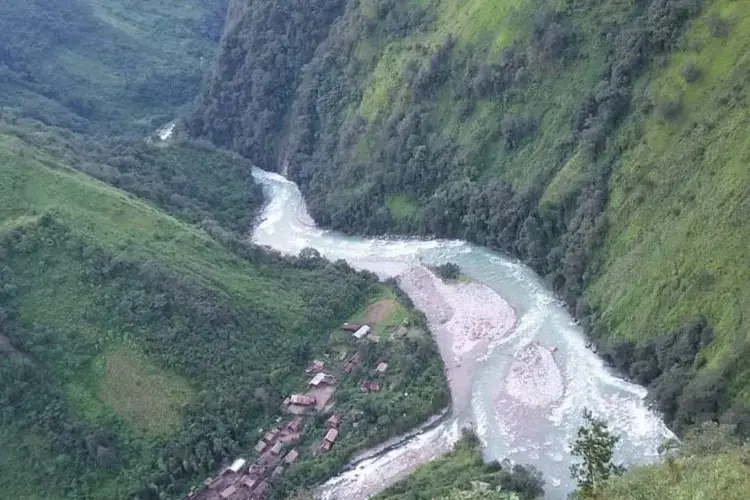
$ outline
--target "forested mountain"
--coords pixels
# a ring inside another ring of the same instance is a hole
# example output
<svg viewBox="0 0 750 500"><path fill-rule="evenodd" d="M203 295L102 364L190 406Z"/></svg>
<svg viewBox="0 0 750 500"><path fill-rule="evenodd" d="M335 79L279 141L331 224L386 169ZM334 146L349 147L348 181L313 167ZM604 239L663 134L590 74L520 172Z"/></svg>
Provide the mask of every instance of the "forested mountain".
<svg viewBox="0 0 750 500"><path fill-rule="evenodd" d="M228 0L164 0L157 2L145 0L4 0L0 4L0 103L4 119L34 118L46 124L77 131L98 132L150 131L173 117L176 107L192 100L198 90L215 45L221 35Z"/></svg>
<svg viewBox="0 0 750 500"><path fill-rule="evenodd" d="M282 171L299 183L315 219L342 231L374 233L392 232L465 238L517 255L545 277L585 326L600 354L627 375L649 388L650 398L677 432L705 420L723 419L747 432L750 415L750 343L748 338L750 214L750 143L747 139L750 12L748 0L531 0L517 3L509 0L367 0L331 1L307 11L291 0L257 1L236 0L212 75L186 125L192 133L231 147L267 168ZM294 30L294 41L304 37L297 27L310 30L305 43L264 43Z"/></svg>
<svg viewBox="0 0 750 500"><path fill-rule="evenodd" d="M345 262L332 263L310 252L298 258L285 258L244 241L263 201L262 190L252 179L250 161L201 141L183 139L155 140L153 132L196 95L208 59L221 33L227 2L222 0L150 1L142 0L8 0L0 4L0 497L19 499L179 499L232 458L250 455L262 428L270 428L280 418L283 398L307 385L305 369L312 359L331 354L333 332L376 300L391 299L400 317L422 333L394 343L385 339L360 356L367 366L355 369L334 400L349 414L334 452L311 459L310 450L318 440L326 418L309 424L302 436L300 462L273 494L308 486L335 473L355 451L413 427L450 403L440 357L420 314L398 301L398 291L367 273L353 271ZM378 357L390 360L388 386L365 400L358 386Z"/></svg>

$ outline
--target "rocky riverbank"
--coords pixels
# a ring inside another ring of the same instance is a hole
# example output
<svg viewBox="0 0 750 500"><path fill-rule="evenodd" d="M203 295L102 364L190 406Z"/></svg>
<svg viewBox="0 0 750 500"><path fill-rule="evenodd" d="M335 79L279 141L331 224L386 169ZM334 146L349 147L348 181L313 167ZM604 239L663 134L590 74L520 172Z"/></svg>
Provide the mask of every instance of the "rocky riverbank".
<svg viewBox="0 0 750 500"><path fill-rule="evenodd" d="M513 331L516 320L515 312L503 298L487 286L477 282L444 283L441 279L424 266L413 266L398 277L399 286L409 295L417 308L425 313L429 326L438 344L444 362L452 393L454 407L459 411L463 411L470 402L470 374L475 363L486 353L490 346L506 339Z"/></svg>

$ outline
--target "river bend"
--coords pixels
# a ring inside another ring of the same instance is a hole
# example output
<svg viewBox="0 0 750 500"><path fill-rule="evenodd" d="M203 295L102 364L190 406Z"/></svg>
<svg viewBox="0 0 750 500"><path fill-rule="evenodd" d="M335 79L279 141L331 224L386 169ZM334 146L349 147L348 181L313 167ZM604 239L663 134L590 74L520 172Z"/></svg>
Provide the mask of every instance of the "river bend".
<svg viewBox="0 0 750 500"><path fill-rule="evenodd" d="M254 242L292 255L311 246L330 259L344 259L356 267L371 270L382 276L394 276L419 308L426 314L439 345L448 372L454 404L452 415L438 426L361 461L352 468L329 481L318 491L321 499L363 499L408 474L415 467L449 450L459 435L460 426L473 425L484 445L485 459L509 459L534 466L544 474L547 499L564 499L573 487L569 475L570 456L566 448L581 423L584 406L608 421L612 430L621 436L616 458L628 465L656 460L658 447L671 434L660 419L644 405L645 389L615 376L587 346L584 335L571 316L532 270L496 252L461 241L353 237L316 227L295 184L278 175L257 169L253 174L266 190L267 204L252 237ZM419 264L457 263L475 283L445 286ZM471 337L472 332L485 327L490 334L480 338Z"/></svg>

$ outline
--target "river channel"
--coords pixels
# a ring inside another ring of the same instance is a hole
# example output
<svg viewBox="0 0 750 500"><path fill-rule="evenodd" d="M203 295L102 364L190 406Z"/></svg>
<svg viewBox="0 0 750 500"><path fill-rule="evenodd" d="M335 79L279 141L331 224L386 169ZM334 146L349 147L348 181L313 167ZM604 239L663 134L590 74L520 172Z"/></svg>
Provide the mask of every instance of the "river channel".
<svg viewBox="0 0 750 500"><path fill-rule="evenodd" d="M536 274L526 266L496 252L461 241L353 237L316 227L295 184L276 174L255 169L254 176L264 187L268 201L261 219L253 233L253 242L292 254L311 246L330 259L344 259L356 267L372 270L382 276L395 276L420 309L425 311L440 345L439 331L453 319L437 318L431 312L433 296L459 298L447 306L459 316L495 321L499 310L506 306L512 320L478 349L471 346L455 356L443 344L440 349L449 372L454 406L449 417L411 438L393 442L378 453L369 453L348 470L323 485L317 493L321 499L364 499L406 475L418 465L449 451L463 426L473 426L482 441L486 460L507 459L534 466L544 474L546 499L563 499L574 488L569 477L570 456L567 447L581 423L583 407L609 422L610 428L621 437L615 458L627 466L657 459L659 445L672 434L643 401L647 390L615 376L587 346L582 330ZM456 290L432 282L421 263L429 265L454 261L474 282L468 300ZM463 307L469 312L461 316Z"/></svg>

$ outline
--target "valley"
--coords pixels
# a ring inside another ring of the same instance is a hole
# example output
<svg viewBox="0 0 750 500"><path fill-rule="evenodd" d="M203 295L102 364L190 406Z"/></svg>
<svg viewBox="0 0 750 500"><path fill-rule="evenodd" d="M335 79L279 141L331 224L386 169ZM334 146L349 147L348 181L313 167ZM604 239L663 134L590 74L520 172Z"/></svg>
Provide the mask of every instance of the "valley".
<svg viewBox="0 0 750 500"><path fill-rule="evenodd" d="M747 0L495 0L313 0L165 0L9 0L0 4L0 448L0 489L9 499L182 499L225 474L263 478L267 499L341 498L507 500L566 497L571 491L583 498L744 498L750 414L747 263L748 147L749 8ZM619 438L614 458L628 473L583 485L570 478L571 448L587 407ZM240 499L259 492L237 490L226 494ZM308 372L318 361L327 367L318 376ZM369 326L354 335L341 325Z"/></svg>

